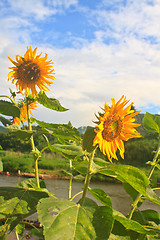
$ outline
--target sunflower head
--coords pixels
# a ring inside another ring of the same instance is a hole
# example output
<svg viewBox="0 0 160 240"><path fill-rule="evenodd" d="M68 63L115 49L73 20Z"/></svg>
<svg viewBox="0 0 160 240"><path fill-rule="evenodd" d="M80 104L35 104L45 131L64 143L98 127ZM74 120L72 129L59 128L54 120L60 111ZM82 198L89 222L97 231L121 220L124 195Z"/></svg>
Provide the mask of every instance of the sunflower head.
<svg viewBox="0 0 160 240"><path fill-rule="evenodd" d="M140 137L142 136L136 131L135 127L137 127L141 124L134 123L135 121L134 115L135 116L141 111L135 112L135 111L131 109L133 103L131 103L127 106L126 106L129 101L125 99L127 98L123 96L122 96L119 101L115 104L115 99L112 98L112 105L113 106L109 107L106 102L104 108L103 113L99 113L99 116L97 116L98 120L96 130L96 135L93 141L93 146L98 145L103 154L107 155L108 159L112 162L112 158L117 159L116 153L117 149L119 149L121 157L124 158L124 141L126 141L131 138Z"/></svg>
<svg viewBox="0 0 160 240"><path fill-rule="evenodd" d="M37 92L36 87L40 88L41 93L43 91L49 91L49 89L46 85L50 86L55 78L54 75L53 63L51 60L47 61L48 54L45 54L45 57L41 57L42 53L36 56L37 49L36 47L33 51L31 47L27 48L27 50L23 57L18 55L16 57L16 61L14 61L9 57L8 57L11 62L15 65L14 67L10 67L11 71L8 75L8 79L12 81L13 85L15 82L18 91L23 94L24 92L28 97L28 95L31 91L32 95L32 96L37 95Z"/></svg>

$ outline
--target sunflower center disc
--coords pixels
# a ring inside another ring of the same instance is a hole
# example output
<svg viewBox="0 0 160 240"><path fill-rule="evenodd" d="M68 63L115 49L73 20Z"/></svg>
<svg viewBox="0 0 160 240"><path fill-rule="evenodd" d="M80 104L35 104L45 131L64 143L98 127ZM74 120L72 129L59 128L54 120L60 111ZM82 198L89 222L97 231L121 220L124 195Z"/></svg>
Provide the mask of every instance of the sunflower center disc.
<svg viewBox="0 0 160 240"><path fill-rule="evenodd" d="M24 63L20 65L18 69L18 73L19 79L20 79L25 82L33 82L33 83L39 80L40 76L40 70L37 64L32 62L24 62Z"/></svg>
<svg viewBox="0 0 160 240"><path fill-rule="evenodd" d="M107 117L103 124L103 128L104 128L102 132L102 135L103 139L109 142L114 140L118 135L120 135L121 130L123 125L122 120L119 116L111 116Z"/></svg>

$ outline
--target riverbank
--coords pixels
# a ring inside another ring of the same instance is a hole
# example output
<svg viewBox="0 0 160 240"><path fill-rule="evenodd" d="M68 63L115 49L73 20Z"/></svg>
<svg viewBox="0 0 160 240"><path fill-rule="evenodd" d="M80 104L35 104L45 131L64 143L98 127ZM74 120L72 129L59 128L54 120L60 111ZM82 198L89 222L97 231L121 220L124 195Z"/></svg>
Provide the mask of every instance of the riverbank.
<svg viewBox="0 0 160 240"><path fill-rule="evenodd" d="M43 180L49 179L56 180L69 180L69 176L61 176L59 171L46 170L40 169L39 178ZM36 175L32 172L24 173L20 173L20 171L19 170L17 174L13 173L5 172L0 172L1 175L7 175L23 177L28 178L34 178L35 176ZM90 182L100 182L113 183L120 184L122 183L118 180L114 179L110 177L105 176L105 178L102 178L102 179L98 177L90 180L92 181ZM157 182L153 185L155 185L155 187L160 187L160 182ZM82 180L78 180L73 178L73 181L84 181Z"/></svg>

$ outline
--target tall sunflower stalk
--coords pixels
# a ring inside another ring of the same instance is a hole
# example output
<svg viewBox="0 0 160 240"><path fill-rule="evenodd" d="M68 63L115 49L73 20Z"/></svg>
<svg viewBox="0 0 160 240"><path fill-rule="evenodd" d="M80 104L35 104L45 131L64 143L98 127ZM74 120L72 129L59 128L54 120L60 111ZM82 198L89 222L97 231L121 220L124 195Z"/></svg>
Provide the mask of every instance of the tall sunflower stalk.
<svg viewBox="0 0 160 240"><path fill-rule="evenodd" d="M8 75L8 80L12 80L12 83L15 84L18 92L25 96L26 102L22 104L21 109L21 114L20 118L14 118L13 123L20 125L21 122L28 121L28 127L31 132L32 130L31 116L32 114L30 110L35 108L36 101L30 102L28 97L31 93L32 100L39 96L36 87L40 88L41 93L44 91L49 91L48 85L50 86L55 78L54 75L53 63L52 60L47 61L48 55L45 53L45 57L41 57L42 52L38 55L36 55L37 51L36 47L33 51L31 47L27 47L27 50L23 57L18 55L16 57L16 62L9 57L8 57L11 62L16 66L10 67L11 71ZM33 136L30 138L32 150L34 154L35 172L36 183L38 188L40 187L39 183L38 168L38 162L39 156L36 152Z"/></svg>

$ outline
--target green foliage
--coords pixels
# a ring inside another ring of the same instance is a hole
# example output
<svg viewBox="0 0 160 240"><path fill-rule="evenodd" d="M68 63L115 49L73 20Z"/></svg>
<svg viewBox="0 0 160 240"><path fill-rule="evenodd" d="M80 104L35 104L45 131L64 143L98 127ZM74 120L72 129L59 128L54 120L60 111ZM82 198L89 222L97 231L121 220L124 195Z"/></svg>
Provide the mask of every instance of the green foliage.
<svg viewBox="0 0 160 240"><path fill-rule="evenodd" d="M126 142L125 143L125 155L124 160L121 160L121 163L128 164L139 167L139 166L144 167L148 161L152 161L154 155L154 151L156 151L157 147L158 141L157 137L154 136L150 138L146 137L138 139L133 139Z"/></svg>
<svg viewBox="0 0 160 240"><path fill-rule="evenodd" d="M0 237L3 238L6 234L6 232L11 231L15 228L17 224L21 222L23 218L28 216L36 212L36 207L38 202L41 198L45 198L49 195L45 192L26 189L13 187L0 187L0 217L4 219L4 224L0 226Z"/></svg>
<svg viewBox="0 0 160 240"><path fill-rule="evenodd" d="M38 130L38 131L45 134L47 133L52 135L58 138L61 138L65 140L71 140L77 142L81 142L81 139L78 130L71 125L70 122L67 124L56 124L48 123L32 118L34 122L35 120L40 127L42 128Z"/></svg>
<svg viewBox="0 0 160 240"><path fill-rule="evenodd" d="M20 117L20 109L13 103L7 101L1 100L0 101L0 113L4 115L16 117Z"/></svg>
<svg viewBox="0 0 160 240"><path fill-rule="evenodd" d="M143 120L143 125L146 130L152 132L160 133L160 117L149 113L147 112L144 117Z"/></svg>
<svg viewBox="0 0 160 240"><path fill-rule="evenodd" d="M57 111L64 112L62 111L66 111L69 110L63 107L62 106L58 100L54 98L48 98L46 94L44 93L46 92L41 93L40 91L37 98L38 103L42 104L44 107Z"/></svg>

